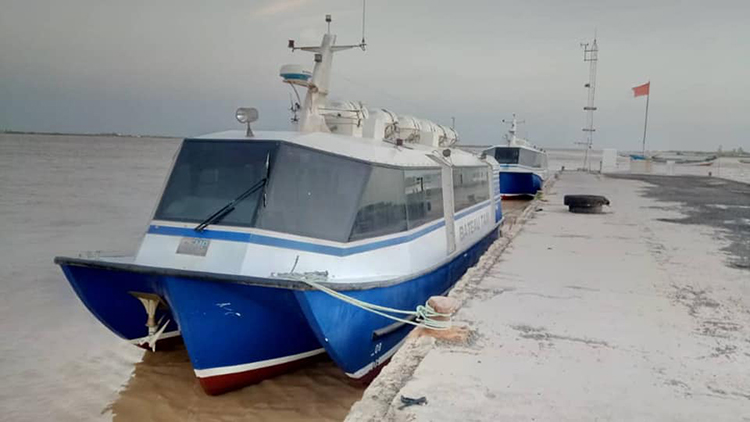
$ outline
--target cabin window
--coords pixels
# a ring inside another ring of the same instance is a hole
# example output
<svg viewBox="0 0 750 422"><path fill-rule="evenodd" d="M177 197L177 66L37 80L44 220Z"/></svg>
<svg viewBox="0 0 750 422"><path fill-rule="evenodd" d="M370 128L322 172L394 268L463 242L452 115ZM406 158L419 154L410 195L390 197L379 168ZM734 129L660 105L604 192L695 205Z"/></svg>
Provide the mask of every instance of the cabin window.
<svg viewBox="0 0 750 422"><path fill-rule="evenodd" d="M368 181L361 198L349 239L353 241L405 231L407 227L406 203L404 183L404 174L403 170L373 166Z"/></svg>
<svg viewBox="0 0 750 422"><path fill-rule="evenodd" d="M361 193L367 180L370 169L367 164L294 146L282 144L272 168L272 176L267 191L266 206L261 208L256 226L263 229L321 239L343 242L348 240Z"/></svg>
<svg viewBox="0 0 750 422"><path fill-rule="evenodd" d="M519 152L520 148L498 148L493 149L495 150L494 154L496 161L501 164L518 164L519 160Z"/></svg>
<svg viewBox="0 0 750 422"><path fill-rule="evenodd" d="M200 222L263 179L266 174L266 160L273 160L278 144L274 142L255 142L251 143L230 141L187 140L183 144L155 215L155 219L194 222ZM258 191L237 205L235 210L224 218L219 224L245 226L251 226L262 193Z"/></svg>
<svg viewBox="0 0 750 422"><path fill-rule="evenodd" d="M538 168L542 167L542 154L532 150L524 149L520 149L519 164L525 166Z"/></svg>
<svg viewBox="0 0 750 422"><path fill-rule="evenodd" d="M459 211L489 199L488 171L488 167L464 167L462 168L453 168L453 174L454 196L455 212Z"/></svg>
<svg viewBox="0 0 750 422"><path fill-rule="evenodd" d="M405 187L407 211L408 230L412 229L434 220L443 218L443 200L441 170L407 170L405 173Z"/></svg>
<svg viewBox="0 0 750 422"><path fill-rule="evenodd" d="M253 227L282 233L340 242L354 241L406 231L443 217L441 169L404 170L377 166L277 141L235 141L188 139L183 144L155 215L155 219L199 223L266 178L266 184L248 197L236 204L235 209L211 225ZM482 168L460 169L464 182L457 188L464 203L474 203L487 199L486 170ZM484 185L484 193L478 190Z"/></svg>

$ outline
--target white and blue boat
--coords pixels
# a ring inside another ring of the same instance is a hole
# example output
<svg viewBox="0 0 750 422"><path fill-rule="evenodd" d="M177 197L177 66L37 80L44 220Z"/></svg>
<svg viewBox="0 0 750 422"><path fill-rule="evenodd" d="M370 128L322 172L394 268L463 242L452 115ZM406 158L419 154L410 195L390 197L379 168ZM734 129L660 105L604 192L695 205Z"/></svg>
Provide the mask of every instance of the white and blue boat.
<svg viewBox="0 0 750 422"><path fill-rule="evenodd" d="M499 145L483 150L486 154L492 156L501 166L499 177L500 190L503 197L526 196L534 196L542 187L548 176L548 164L547 153L543 150L532 145L526 140L516 136L518 124L515 113L510 123L510 128L506 137L506 145Z"/></svg>
<svg viewBox="0 0 750 422"><path fill-rule="evenodd" d="M381 109L368 109L359 103L327 100L333 53L366 44L338 46L329 30L319 46L298 48L290 40L290 48L315 53L313 73L291 64L281 68L284 82L307 90L303 103L292 107L296 131L252 131L249 124L258 118L256 109L238 109L237 117L248 129L184 139L136 255L129 257L59 257L55 260L88 310L117 336L156 351L165 340L181 336L201 386L210 394L218 394L280 374L326 353L351 379L368 380L396 351L420 317L393 317L372 309L373 305L413 311L431 296L445 294L496 238L502 218L499 193L492 182L501 167L491 156L481 157L453 148L458 136L451 128Z"/></svg>

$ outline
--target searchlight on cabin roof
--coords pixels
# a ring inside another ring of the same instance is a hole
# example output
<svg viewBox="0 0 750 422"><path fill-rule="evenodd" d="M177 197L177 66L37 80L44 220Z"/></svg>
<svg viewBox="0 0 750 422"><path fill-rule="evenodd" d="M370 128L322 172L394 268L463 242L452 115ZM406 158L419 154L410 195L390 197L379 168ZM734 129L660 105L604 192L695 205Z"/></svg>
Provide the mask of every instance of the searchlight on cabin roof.
<svg viewBox="0 0 750 422"><path fill-rule="evenodd" d="M255 108L247 108L241 107L236 110L235 116L238 122L242 124L246 124L247 128L246 137L254 137L250 124L253 122L257 121L259 117L258 110Z"/></svg>

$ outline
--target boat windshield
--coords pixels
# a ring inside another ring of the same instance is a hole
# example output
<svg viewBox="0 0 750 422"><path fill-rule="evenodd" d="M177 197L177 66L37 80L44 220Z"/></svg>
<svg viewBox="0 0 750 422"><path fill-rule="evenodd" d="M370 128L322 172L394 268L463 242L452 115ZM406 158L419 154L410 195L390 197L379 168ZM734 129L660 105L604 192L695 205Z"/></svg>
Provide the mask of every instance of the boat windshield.
<svg viewBox="0 0 750 422"><path fill-rule="evenodd" d="M264 178L266 174L266 161L269 155L272 160L278 147L278 142L249 142L186 140L181 149L155 215L156 219L199 223L237 197ZM259 189L236 205L234 211L228 214L222 220L220 224L246 226L252 225L262 193Z"/></svg>
<svg viewBox="0 0 750 422"><path fill-rule="evenodd" d="M189 139L184 141L154 218L160 220L194 223L208 222L207 226L229 226L254 227L271 231L340 242L348 242L410 230L444 217L440 168L402 169L379 166L279 141L254 141ZM459 169L461 177L454 175L454 179L463 181L455 187L458 210L486 200L489 194L487 170L485 166ZM234 207L230 213L220 213L228 204ZM221 218L206 219L219 211ZM267 177L267 182L259 185Z"/></svg>
<svg viewBox="0 0 750 422"><path fill-rule="evenodd" d="M519 152L520 148L495 148L495 158L498 163L503 164L517 164L519 159Z"/></svg>
<svg viewBox="0 0 750 422"><path fill-rule="evenodd" d="M546 159L543 153L525 148L511 147L496 147L494 150L494 158L501 164L518 164L523 166L539 168L546 167Z"/></svg>

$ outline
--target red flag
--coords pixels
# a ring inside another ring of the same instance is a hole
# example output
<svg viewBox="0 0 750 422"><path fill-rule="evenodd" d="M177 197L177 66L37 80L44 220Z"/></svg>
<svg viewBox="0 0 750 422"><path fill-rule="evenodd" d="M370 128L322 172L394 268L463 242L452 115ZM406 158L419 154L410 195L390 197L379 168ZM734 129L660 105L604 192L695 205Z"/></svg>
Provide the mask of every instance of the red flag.
<svg viewBox="0 0 750 422"><path fill-rule="evenodd" d="M638 86L632 88L634 96L635 97L643 96L645 95L649 95L650 86L650 82L646 82L648 83Z"/></svg>

